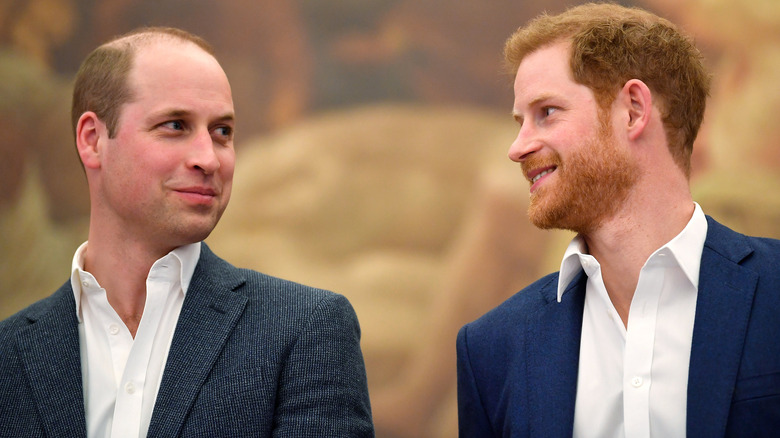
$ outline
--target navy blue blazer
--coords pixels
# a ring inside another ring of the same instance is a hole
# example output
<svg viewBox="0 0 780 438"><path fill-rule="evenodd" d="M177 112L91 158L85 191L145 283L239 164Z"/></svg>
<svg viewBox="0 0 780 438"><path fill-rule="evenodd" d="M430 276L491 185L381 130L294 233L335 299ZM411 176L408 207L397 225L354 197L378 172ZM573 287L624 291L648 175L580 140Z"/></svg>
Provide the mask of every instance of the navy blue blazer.
<svg viewBox="0 0 780 438"><path fill-rule="evenodd" d="M692 341L687 394L687 437L767 437L780 435L780 240L748 237L730 230L708 217L708 230L701 261L700 279ZM459 429L461 437L572 437L586 277L582 271L568 286L561 303L557 302L558 273L540 279L476 321L464 326L457 335Z"/></svg>
<svg viewBox="0 0 780 438"><path fill-rule="evenodd" d="M360 333L357 317L345 297L333 293L314 289L244 269L238 269L214 255L204 243L175 331L148 432L148 437L227 437L232 436L285 437L370 437L374 435L369 402L365 369L359 343ZM77 317L72 289L69 281L52 295L0 323L0 437L86 437L86 427Z"/></svg>

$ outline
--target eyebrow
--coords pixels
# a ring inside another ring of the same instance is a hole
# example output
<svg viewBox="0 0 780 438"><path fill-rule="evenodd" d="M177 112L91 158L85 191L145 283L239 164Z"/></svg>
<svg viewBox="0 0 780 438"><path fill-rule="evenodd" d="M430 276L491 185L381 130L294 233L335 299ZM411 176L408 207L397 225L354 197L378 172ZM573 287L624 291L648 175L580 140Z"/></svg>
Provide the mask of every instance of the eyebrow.
<svg viewBox="0 0 780 438"><path fill-rule="evenodd" d="M555 98L556 96L551 93L546 92L536 97L529 102L527 106L529 107L533 107L537 106L541 103ZM513 108L512 113L513 118L518 119L522 119L522 116L518 113L516 109Z"/></svg>
<svg viewBox="0 0 780 438"><path fill-rule="evenodd" d="M546 92L538 96L532 100L529 104L530 107L536 106L545 101L551 100L557 97L551 93Z"/></svg>
<svg viewBox="0 0 780 438"><path fill-rule="evenodd" d="M164 110L150 115L150 119L165 118L183 118L191 115L193 111L178 109L172 109L170 110ZM233 112L229 112L215 119L216 122L235 122L235 117Z"/></svg>
<svg viewBox="0 0 780 438"><path fill-rule="evenodd" d="M228 113L218 118L214 121L221 123L228 122L234 123L235 121L235 117L233 113Z"/></svg>

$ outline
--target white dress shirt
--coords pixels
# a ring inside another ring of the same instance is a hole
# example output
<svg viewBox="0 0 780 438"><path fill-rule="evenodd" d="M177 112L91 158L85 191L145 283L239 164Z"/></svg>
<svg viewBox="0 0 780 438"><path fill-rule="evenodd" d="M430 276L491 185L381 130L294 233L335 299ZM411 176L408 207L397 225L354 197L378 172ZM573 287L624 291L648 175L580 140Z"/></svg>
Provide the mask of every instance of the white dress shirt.
<svg viewBox="0 0 780 438"><path fill-rule="evenodd" d="M108 302L105 289L101 288L93 275L83 270L87 241L78 248L73 258L71 281L76 303L79 329L84 398L88 437L146 437L174 331L190 281L200 254L200 243L183 246L171 252L154 263L146 280L147 294L143 313L135 338Z"/></svg>
<svg viewBox="0 0 780 438"><path fill-rule="evenodd" d="M587 253L582 237L575 237L566 250L561 266L558 293L559 302L566 287L581 268L587 276L574 421L574 437L625 438L684 437L686 433L687 385L691 344L697 296L700 262L707 231L706 219L699 205L695 203L695 210L687 226L674 238L653 253L641 269L637 286L630 306L627 329L623 324L606 291L598 261Z"/></svg>

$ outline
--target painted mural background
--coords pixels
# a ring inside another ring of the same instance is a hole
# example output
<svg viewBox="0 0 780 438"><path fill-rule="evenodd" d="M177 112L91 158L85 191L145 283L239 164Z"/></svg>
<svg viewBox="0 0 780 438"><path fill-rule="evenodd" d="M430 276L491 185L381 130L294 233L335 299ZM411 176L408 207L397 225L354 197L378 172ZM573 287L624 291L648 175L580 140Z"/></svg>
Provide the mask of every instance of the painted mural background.
<svg viewBox="0 0 780 438"><path fill-rule="evenodd" d="M489 2L440 0L3 0L0 4L0 259L0 317L5 317L52 292L68 278L72 254L86 236L88 204L85 181L75 153L69 121L71 82L80 61L99 42L140 25L175 25L204 36L213 44L231 81L238 118L236 175L231 205L207 244L234 264L340 292L352 301L360 320L378 437L447 437L456 435L454 342L456 330L541 275L556 269L570 234L535 230L526 220L527 187L518 168L505 157L516 128L509 115L512 101L511 79L501 73L501 45L516 27L545 9L554 13L579 2L560 0L493 0ZM773 0L638 0L630 2L669 17L694 35L715 76L715 86L694 156L693 192L706 212L743 233L780 238L780 124L775 119L780 105L780 4Z"/></svg>

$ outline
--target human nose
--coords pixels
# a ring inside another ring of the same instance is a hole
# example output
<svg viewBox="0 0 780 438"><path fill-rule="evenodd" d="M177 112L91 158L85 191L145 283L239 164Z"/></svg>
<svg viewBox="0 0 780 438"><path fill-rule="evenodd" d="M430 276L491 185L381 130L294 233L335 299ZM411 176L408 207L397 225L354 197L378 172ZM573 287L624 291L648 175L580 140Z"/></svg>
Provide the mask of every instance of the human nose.
<svg viewBox="0 0 780 438"><path fill-rule="evenodd" d="M215 144L208 130L204 130L196 135L191 146L188 158L189 160L188 166L192 168L201 170L204 174L211 174L217 171L220 167L220 163Z"/></svg>
<svg viewBox="0 0 780 438"><path fill-rule="evenodd" d="M535 130L528 124L524 124L520 129L516 138L511 145L508 152L509 159L515 162L523 162L527 157L541 149L541 142L537 137Z"/></svg>

